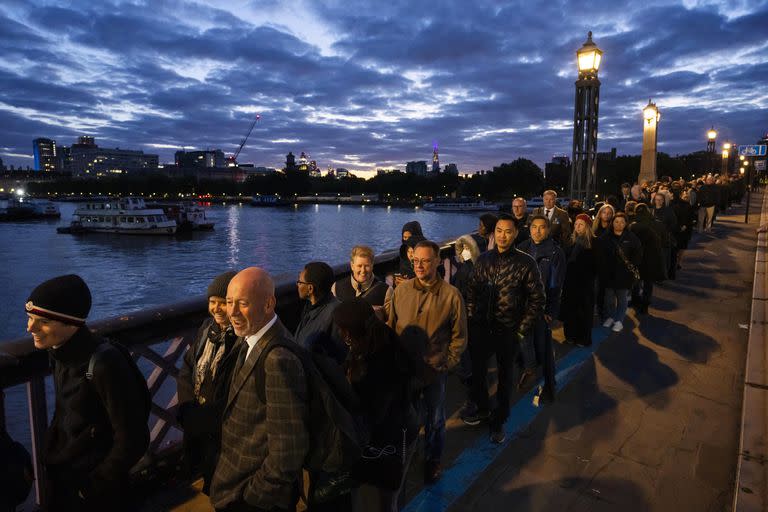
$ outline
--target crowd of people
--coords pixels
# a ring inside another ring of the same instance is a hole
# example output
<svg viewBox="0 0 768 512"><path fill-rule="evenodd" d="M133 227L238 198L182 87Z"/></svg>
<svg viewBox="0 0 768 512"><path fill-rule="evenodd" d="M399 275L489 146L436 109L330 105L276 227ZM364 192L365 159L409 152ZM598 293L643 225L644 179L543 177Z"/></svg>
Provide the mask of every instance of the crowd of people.
<svg viewBox="0 0 768 512"><path fill-rule="evenodd" d="M718 213L740 197L738 183L710 176L693 182L663 180L654 184L624 185L620 193L586 211L576 200L561 209L554 190L543 193L544 206L529 212L524 198L513 199L510 213L481 215L477 233L456 239L451 265L445 265L439 246L426 238L418 221L408 222L401 231L400 266L387 276L374 275L374 250L359 244L350 251L350 273L337 279L327 262L307 262L296 278L297 294L303 306L297 326L289 332L276 313L275 283L265 270L255 267L219 274L207 288L209 314L187 350L178 375L178 420L184 431L184 459L190 474L203 476L203 490L217 511L288 511L304 500L309 511L397 511L401 505L404 480L415 454L420 427L424 428L423 477L427 486L440 480L446 437L446 387L450 374L459 377L467 394L460 415L466 425L487 425L491 443L503 444L513 394L531 387L541 373L544 384L535 399L541 404L555 400L555 365L552 330L561 321L566 343L590 346L594 322L614 332L622 332L628 307L647 315L656 283L676 278L693 231L709 232ZM56 403L45 450L51 510L134 509L127 474L145 452L149 438L144 390L132 385L136 364L113 343L101 341L85 324L91 303L90 290L80 277L67 274L36 286L27 301L28 329L37 348L49 350L53 362ZM489 357L495 357L498 379L495 396L489 394Z"/></svg>

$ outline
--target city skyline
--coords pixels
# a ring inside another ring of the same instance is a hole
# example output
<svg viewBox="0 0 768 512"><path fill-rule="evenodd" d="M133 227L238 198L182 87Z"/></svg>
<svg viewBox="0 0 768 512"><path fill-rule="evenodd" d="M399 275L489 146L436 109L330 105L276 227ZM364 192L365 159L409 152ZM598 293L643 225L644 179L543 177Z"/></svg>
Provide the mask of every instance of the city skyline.
<svg viewBox="0 0 768 512"><path fill-rule="evenodd" d="M592 29L595 42L605 53L599 76L602 82L598 152L617 147L619 154L639 154L642 142L642 109L651 97L662 113L658 150L673 154L706 149L706 131L714 125L719 138L750 144L768 129L768 95L761 86L768 77L768 45L762 35L768 2L656 2L639 6L604 1L587 7L575 2L499 5L495 2L408 2L316 2L290 1L189 3L180 0L160 4L112 2L66 7L50 2L9 2L0 7L0 49L0 124L0 156L6 165L32 165L32 139L43 136L65 144L83 134L94 135L104 147L124 147L161 155L160 162L172 162L175 150L217 148L233 154L257 112L262 115L239 159L259 166L282 167L288 152L308 151L318 163L358 171L403 167L408 160L430 160L434 141L439 141L441 163L456 163L462 173L488 168L523 156L542 166L555 154L571 155L575 53Z"/></svg>

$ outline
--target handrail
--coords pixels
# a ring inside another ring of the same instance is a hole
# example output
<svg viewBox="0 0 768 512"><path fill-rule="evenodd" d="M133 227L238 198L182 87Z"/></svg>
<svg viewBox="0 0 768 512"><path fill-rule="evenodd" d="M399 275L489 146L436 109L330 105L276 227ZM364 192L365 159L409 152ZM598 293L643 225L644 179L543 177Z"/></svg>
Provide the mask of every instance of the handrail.
<svg viewBox="0 0 768 512"><path fill-rule="evenodd" d="M149 451L134 469L134 475L156 473L161 466L168 468L172 464L164 464L164 460L178 454L178 437L172 430L183 431L176 418L177 399L175 381L178 375L177 363L188 347L202 322L208 316L206 296L201 295L181 301L98 320L88 324L90 329L100 336L120 342L127 347L145 372L152 399L152 406L149 424L151 437ZM47 405L44 380L51 371L47 352L34 349L31 335L0 343L0 424L6 423L4 392L6 388L22 384L26 384L35 477L36 500L39 505L46 505L45 468L42 454L43 436L48 426ZM273 277L276 287L277 313L283 323L291 330L297 325L300 313L300 300L296 291L295 274L285 273ZM397 249L380 254L374 260L374 272L378 275L387 275L396 271L399 255ZM439 244L447 281L452 274L453 246L454 238ZM350 265L345 262L332 267L337 279L351 274Z"/></svg>

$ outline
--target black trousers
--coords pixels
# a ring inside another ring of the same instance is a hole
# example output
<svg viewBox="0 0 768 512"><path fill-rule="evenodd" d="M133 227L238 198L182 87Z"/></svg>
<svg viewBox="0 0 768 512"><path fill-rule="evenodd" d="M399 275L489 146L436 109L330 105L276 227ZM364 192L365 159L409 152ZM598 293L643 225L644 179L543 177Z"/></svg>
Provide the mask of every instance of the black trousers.
<svg viewBox="0 0 768 512"><path fill-rule="evenodd" d="M470 346L470 354L473 372L471 397L480 411L490 411L490 402L488 380L488 359L492 356L496 356L498 376L498 384L496 396L496 408L493 412L490 423L491 430L495 431L501 429L509 416L511 394L515 387L519 365L518 359L520 351L520 347L513 331L506 329L493 329L483 326L472 326L470 335L472 339Z"/></svg>

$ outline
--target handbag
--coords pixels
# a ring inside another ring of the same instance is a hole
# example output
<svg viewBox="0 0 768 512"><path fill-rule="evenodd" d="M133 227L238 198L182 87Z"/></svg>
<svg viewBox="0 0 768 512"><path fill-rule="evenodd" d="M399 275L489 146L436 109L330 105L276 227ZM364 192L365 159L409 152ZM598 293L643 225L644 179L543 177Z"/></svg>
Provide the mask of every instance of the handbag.
<svg viewBox="0 0 768 512"><path fill-rule="evenodd" d="M636 281L640 281L641 277L638 269L633 263L628 260L621 247L619 243L614 242L616 246L618 255L624 264L627 269L632 275L633 279Z"/></svg>

